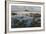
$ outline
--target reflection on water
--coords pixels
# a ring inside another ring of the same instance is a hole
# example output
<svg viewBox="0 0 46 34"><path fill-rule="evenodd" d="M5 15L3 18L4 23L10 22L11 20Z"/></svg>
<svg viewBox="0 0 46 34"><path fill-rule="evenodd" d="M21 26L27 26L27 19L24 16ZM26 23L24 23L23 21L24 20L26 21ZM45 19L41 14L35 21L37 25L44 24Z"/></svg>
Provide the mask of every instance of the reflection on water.
<svg viewBox="0 0 46 34"><path fill-rule="evenodd" d="M22 15L17 15L17 14L11 17L11 27L14 28L26 27L40 27L41 25L41 17L40 19L41 15L39 14L34 14L30 13L30 15L26 14L24 16ZM31 17L31 15L32 15L32 16Z"/></svg>
<svg viewBox="0 0 46 34"><path fill-rule="evenodd" d="M32 21L33 17L23 16L14 16L16 17L12 17L12 23L14 26L15 27L26 27L31 26Z"/></svg>

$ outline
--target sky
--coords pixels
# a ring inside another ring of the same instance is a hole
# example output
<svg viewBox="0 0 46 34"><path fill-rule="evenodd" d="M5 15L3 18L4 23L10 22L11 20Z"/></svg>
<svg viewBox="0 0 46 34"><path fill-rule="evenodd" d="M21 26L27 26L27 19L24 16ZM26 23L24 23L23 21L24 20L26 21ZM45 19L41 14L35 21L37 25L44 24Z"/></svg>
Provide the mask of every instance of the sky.
<svg viewBox="0 0 46 34"><path fill-rule="evenodd" d="M11 8L12 13L13 12L20 11L24 11L25 9L29 11L41 11L41 7L37 6L20 6L12 5Z"/></svg>

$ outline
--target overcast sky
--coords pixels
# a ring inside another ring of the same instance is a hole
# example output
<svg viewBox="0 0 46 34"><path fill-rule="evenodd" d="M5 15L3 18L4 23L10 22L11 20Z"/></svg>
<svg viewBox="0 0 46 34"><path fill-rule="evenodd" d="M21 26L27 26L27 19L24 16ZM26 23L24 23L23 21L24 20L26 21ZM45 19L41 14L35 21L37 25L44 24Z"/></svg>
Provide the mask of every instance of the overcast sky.
<svg viewBox="0 0 46 34"><path fill-rule="evenodd" d="M11 11L15 12L14 11L16 12L17 11L24 11L25 9L29 11L41 11L41 7L37 6L20 6L12 5L11 7Z"/></svg>

